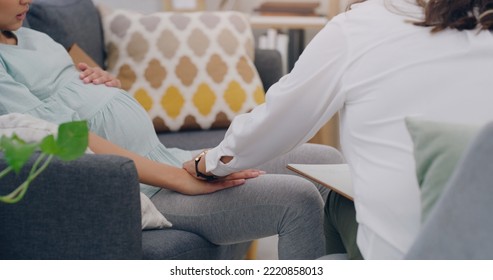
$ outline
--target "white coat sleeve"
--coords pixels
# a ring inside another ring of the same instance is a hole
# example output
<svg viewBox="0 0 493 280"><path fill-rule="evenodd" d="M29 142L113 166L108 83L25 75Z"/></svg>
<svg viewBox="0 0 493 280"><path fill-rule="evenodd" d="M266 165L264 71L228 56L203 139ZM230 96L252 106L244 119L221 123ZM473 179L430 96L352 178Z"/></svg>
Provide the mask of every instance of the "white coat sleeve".
<svg viewBox="0 0 493 280"><path fill-rule="evenodd" d="M224 176L233 172L254 167L288 151L309 140L344 104L344 96L340 86L340 82L347 64L347 43L343 32L337 23L329 22L315 37L308 45L290 73L282 78L266 92L266 102L248 113L237 116L233 121L228 130L223 141L216 147L210 150L206 156L206 170L218 176ZM233 156L233 160L226 164L219 161L222 156Z"/></svg>

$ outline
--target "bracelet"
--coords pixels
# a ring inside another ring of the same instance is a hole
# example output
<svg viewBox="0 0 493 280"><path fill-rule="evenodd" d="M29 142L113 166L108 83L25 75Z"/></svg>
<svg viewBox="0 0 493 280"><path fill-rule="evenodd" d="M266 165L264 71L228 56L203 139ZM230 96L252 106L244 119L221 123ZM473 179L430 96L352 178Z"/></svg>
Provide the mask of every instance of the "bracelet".
<svg viewBox="0 0 493 280"><path fill-rule="evenodd" d="M203 178L207 181L211 181L217 179L217 177L213 175L207 175L200 172L198 167L199 163L202 158L207 152L207 150L204 150L194 159L195 165L196 176L202 178Z"/></svg>

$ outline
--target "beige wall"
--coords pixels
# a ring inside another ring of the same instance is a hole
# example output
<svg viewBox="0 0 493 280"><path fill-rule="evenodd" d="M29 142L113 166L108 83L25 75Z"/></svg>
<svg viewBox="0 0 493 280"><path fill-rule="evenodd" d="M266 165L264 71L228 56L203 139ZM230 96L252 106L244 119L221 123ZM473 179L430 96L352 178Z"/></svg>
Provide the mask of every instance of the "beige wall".
<svg viewBox="0 0 493 280"><path fill-rule="evenodd" d="M238 0L237 3L237 9L241 11L247 12L251 12L254 8L259 6L262 3L267 1L263 0L258 0L246 1ZM320 4L320 6L317 12L321 14L326 14L328 9L328 4L329 0L319 0ZM291 0L267 0L270 2L299 2L301 1ZM317 0L307 0L306 1L314 2Z"/></svg>
<svg viewBox="0 0 493 280"><path fill-rule="evenodd" d="M144 13L150 13L163 10L163 0L92 0L96 4L103 4L113 8L120 8L129 9ZM237 0L234 9L240 11L247 13L251 13L255 7L266 1L301 1L299 0ZM329 8L330 6L329 1L337 1L335 0L320 0L320 5L318 12L321 14L325 14L329 13ZM214 10L218 9L221 0L206 0L208 10ZM309 42L317 32L317 30L307 30L306 35L305 42ZM340 9L344 9L345 3L347 0L341 0ZM258 30L254 32L256 37L260 34L264 32L264 30ZM306 1L318 1L316 0L303 0Z"/></svg>
<svg viewBox="0 0 493 280"><path fill-rule="evenodd" d="M100 3L107 5L111 7L131 9L145 13L148 13L157 11L162 10L163 4L163 0L93 0L93 2L97 4ZM249 13L256 7L266 0L236 0L235 10L241 11ZM329 10L329 1L333 0L317 0L320 1L320 6L318 10L319 14L327 14ZM207 4L209 10L213 10L217 9L221 1L222 0L206 0ZM269 1L292 1L296 2L301 0L267 0ZM343 8L347 0L338 0L342 2L341 3L341 8ZM304 0L307 1L318 1L316 0Z"/></svg>

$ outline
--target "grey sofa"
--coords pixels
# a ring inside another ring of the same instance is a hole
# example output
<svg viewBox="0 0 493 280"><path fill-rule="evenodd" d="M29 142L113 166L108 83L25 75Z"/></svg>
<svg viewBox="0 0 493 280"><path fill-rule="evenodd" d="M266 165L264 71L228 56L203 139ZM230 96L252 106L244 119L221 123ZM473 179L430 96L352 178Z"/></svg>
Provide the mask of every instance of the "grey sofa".
<svg viewBox="0 0 493 280"><path fill-rule="evenodd" d="M139 259L143 257L139 189L139 185L134 164L128 159L114 156L86 155L81 158L69 163L56 160L33 182L23 199L17 204L0 204L0 259ZM19 185L34 161L34 157L19 176L12 175L0 180L2 195ZM0 163L1 171L6 167L2 159Z"/></svg>
<svg viewBox="0 0 493 280"><path fill-rule="evenodd" d="M31 185L24 198L17 204L0 204L0 259L164 259L242 259L249 247L249 242L218 247L195 233L172 229L141 231L139 184L135 166L128 158L104 155L86 155L76 161L66 162L55 160ZM2 195L20 184L34 162L34 157L19 176L12 174L0 180ZM0 171L6 167L4 162L0 160Z"/></svg>
<svg viewBox="0 0 493 280"><path fill-rule="evenodd" d="M0 205L0 259L204 259L242 259L249 248L249 242L224 246L218 246L193 233L173 229L140 231L140 208L139 189L134 164L127 159L114 156L86 155L79 160L68 163L55 161L33 184L23 201L15 205ZM91 0L36 0L32 5L25 26L44 32L66 47L76 43L104 68L104 59L105 53L99 15ZM214 146L222 139L226 130L206 130L159 134L160 139L167 147L176 147L191 150ZM266 89L281 76L281 57L277 51L256 50L255 63ZM19 179L12 177L5 181L1 180L2 187L0 191L4 192L4 184L8 185ZM5 167L4 162L0 160L0 171Z"/></svg>

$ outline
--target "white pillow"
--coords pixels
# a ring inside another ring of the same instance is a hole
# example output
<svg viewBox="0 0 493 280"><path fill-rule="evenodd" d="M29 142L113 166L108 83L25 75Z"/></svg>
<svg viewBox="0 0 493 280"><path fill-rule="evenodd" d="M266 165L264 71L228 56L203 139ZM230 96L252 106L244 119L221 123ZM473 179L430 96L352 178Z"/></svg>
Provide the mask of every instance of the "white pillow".
<svg viewBox="0 0 493 280"><path fill-rule="evenodd" d="M56 137L58 130L58 125L45 121L35 118L31 116L18 113L12 113L10 114L0 116L0 136L6 135L4 136L11 137L15 133L18 137L29 143L30 142L40 141L41 140L48 135L52 134Z"/></svg>
<svg viewBox="0 0 493 280"><path fill-rule="evenodd" d="M56 136L58 131L58 125L24 114L16 113L10 113L12 114L0 115L0 137L4 135L8 137L12 136L14 133L20 138L27 142L34 142L39 141L48 135L52 134ZM149 198L141 192L140 196L141 202L142 229L157 229L172 226L170 222L157 210ZM92 153L89 149L85 153Z"/></svg>
<svg viewBox="0 0 493 280"><path fill-rule="evenodd" d="M146 195L141 192L140 195L141 201L142 223L142 230L153 229L159 229L167 227L171 227L172 225L156 208L150 199Z"/></svg>

